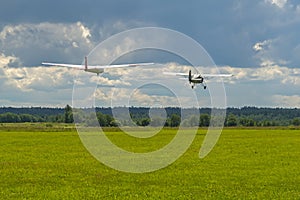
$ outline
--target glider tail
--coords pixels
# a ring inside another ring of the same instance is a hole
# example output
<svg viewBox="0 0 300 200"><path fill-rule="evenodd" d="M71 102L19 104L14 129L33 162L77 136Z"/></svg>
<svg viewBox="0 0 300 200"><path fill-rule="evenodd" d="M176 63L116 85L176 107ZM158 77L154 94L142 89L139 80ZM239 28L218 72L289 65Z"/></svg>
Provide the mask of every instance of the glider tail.
<svg viewBox="0 0 300 200"><path fill-rule="evenodd" d="M87 71L88 67L88 63L86 55L85 57L85 71Z"/></svg>
<svg viewBox="0 0 300 200"><path fill-rule="evenodd" d="M191 70L189 70L189 74L188 79L190 84L192 81L192 75Z"/></svg>

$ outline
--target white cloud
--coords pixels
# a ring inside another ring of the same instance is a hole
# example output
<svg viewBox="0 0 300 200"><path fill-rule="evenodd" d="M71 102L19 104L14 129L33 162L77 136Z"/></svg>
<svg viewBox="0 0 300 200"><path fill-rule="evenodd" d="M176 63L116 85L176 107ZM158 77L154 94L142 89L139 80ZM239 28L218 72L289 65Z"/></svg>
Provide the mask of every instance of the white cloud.
<svg viewBox="0 0 300 200"><path fill-rule="evenodd" d="M169 96L166 94L151 94L151 89L147 90L148 89L130 88L109 88L111 89L98 88L93 95L87 97L85 102L92 102L95 97L96 102L96 106L101 106L99 107L106 106L139 106L152 107L150 106L157 107L170 107L168 106L180 107L181 105L184 107L190 107L192 98L189 96L184 96L177 94L180 96Z"/></svg>
<svg viewBox="0 0 300 200"><path fill-rule="evenodd" d="M21 92L28 91L34 91L38 90L43 91L52 91L58 89L62 89L68 87L72 87L72 81L69 80L72 79L72 74L68 70L64 68L48 67L33 67L29 68L24 67L20 68L7 68L3 70L6 79L5 83L11 87L18 88Z"/></svg>
<svg viewBox="0 0 300 200"><path fill-rule="evenodd" d="M144 106L160 106L164 107L171 106L178 107L180 106L177 100L177 98L169 96L153 94L148 94L143 92L139 89L136 90L135 89L131 95L131 97L130 101L132 105L137 106L139 105Z"/></svg>
<svg viewBox="0 0 300 200"><path fill-rule="evenodd" d="M130 80L118 79L113 80L106 77L100 76L93 76L90 78L90 82L93 83L95 83L99 85L100 87L113 86L129 86L131 85Z"/></svg>
<svg viewBox="0 0 300 200"><path fill-rule="evenodd" d="M95 97L96 106L124 106L122 105L131 106L174 106L180 106L177 98L180 98L180 102L183 107L190 107L196 105L197 101L195 102L191 95L195 91L190 89L187 81L178 79L178 77L170 77L163 74L163 71L172 71L177 70L184 71L188 71L188 66L183 66L173 63L168 63L164 65L155 65L149 68L144 68L140 67L116 70L109 70L109 75L105 74L99 77L93 76L90 80L99 87L95 90L86 88L91 92L86 93L79 88L78 93L82 94L76 100L79 106L89 106L86 104L92 104ZM209 100L201 98L198 103L202 105L204 104L209 106ZM173 91L178 97L172 95ZM106 87L108 86L116 86L114 87Z"/></svg>
<svg viewBox="0 0 300 200"><path fill-rule="evenodd" d="M90 43L91 34L91 30L90 32L89 28L85 27L81 22L77 22L77 23L76 25L80 28L82 36L82 38L85 38L87 43Z"/></svg>
<svg viewBox="0 0 300 200"><path fill-rule="evenodd" d="M262 67L254 68L251 67L247 68L242 68L227 66L218 66L220 73L226 73L233 74L233 77L228 79L226 78L222 79L224 83L229 83L233 84L237 82L250 81L263 81L267 83L269 81L274 81L278 83L287 85L296 86L300 86L300 69L296 68L289 68L285 66L280 66L275 64L271 61L267 60L263 62ZM210 73L216 73L215 68L209 68L199 67L200 71ZM213 80L216 81L218 80Z"/></svg>
<svg viewBox="0 0 300 200"><path fill-rule="evenodd" d="M7 56L4 54L0 52L0 69L2 68L6 68L12 65L15 66L21 66L22 64L19 58L15 56Z"/></svg>
<svg viewBox="0 0 300 200"><path fill-rule="evenodd" d="M293 95L289 96L285 95L273 95L272 97L273 103L274 101L275 106L280 107L289 107L291 108L300 107L300 96L298 95Z"/></svg>
<svg viewBox="0 0 300 200"><path fill-rule="evenodd" d="M272 42L272 40L265 40L262 42L257 42L253 47L254 50L258 52L264 50L266 49L264 48L268 48L268 47Z"/></svg>
<svg viewBox="0 0 300 200"><path fill-rule="evenodd" d="M112 91L114 91L113 103L118 106L127 105L129 98L132 105L162 105L177 106L178 103L175 97L169 95L164 92L158 94L153 88L143 89L134 89L137 87L150 83L157 83L170 89L177 92L183 106L188 107L193 102L191 92L196 91L197 95L202 95L208 93L201 89L191 90L187 80L181 80L177 77L171 77L163 74L164 71L172 72L188 72L190 66L184 66L174 63L166 63L168 64L154 66L151 68L141 69L140 67L118 70L109 70L109 74L100 75L99 77L92 74L70 69L58 67L33 67L29 68L25 67L17 68L11 67L1 68L4 78L0 80L6 87L15 92L27 96L27 104L30 104L30 96L34 97L39 93L47 93L48 98L55 99L67 98L71 99L71 95L74 81L82 98L82 105L86 107L86 102L93 102L94 97L99 104L95 106L110 106L112 98ZM228 66L217 67L221 73L230 73L235 75L229 79L225 78L223 80L226 86L234 89L237 93L242 82L251 82L254 90L258 81L264 81L265 85L280 84L290 88L300 86L300 69L281 66L275 64L270 61L266 61L264 67L254 68L239 68ZM215 68L205 67L197 67L200 73L217 73ZM3 55L0 60L2 65L6 65L11 61L19 59L15 57L7 57ZM85 92L87 87L94 88L98 87L95 94L85 97ZM199 105L204 105L209 106L210 102L209 98L203 97L199 97ZM219 78L207 81L208 85L212 82L218 82ZM293 105L291 101L290 104L286 103L283 105ZM264 91L259 90L260 96ZM60 93L64 90L68 90L68 92ZM23 106L26 102L21 102ZM38 100L32 100L33 103ZM285 98L281 98L288 102ZM42 99L43 103L46 99ZM69 97L64 96L69 94ZM273 95L271 100L274 100Z"/></svg>
<svg viewBox="0 0 300 200"><path fill-rule="evenodd" d="M85 87L96 86L104 87L109 86L127 87L131 84L129 78L128 80L118 79L113 80L106 77L101 76L97 76L94 74L88 73L81 71L65 68L67 67L53 67L40 66L36 67L30 67L10 68L8 67L2 70L3 74L5 78L5 84L19 89L22 91L34 91L38 90L43 91L51 91L66 88L72 88L75 81L77 86Z"/></svg>
<svg viewBox="0 0 300 200"><path fill-rule="evenodd" d="M84 57L96 44L95 31L102 40L113 34L137 26L144 25L146 23L118 21L106 21L103 25L87 27L83 22L71 23L42 23L34 24L30 23L24 24L6 25L0 32L0 84L21 95L28 95L27 104L30 105L30 97L36 98L36 94L48 94L59 101L67 95L72 96L73 76L76 72L63 68L33 67L27 69L23 66L38 66L41 61L80 63ZM222 81L237 95L243 88L242 84L247 83L250 89L257 90L251 95L269 93L261 87L269 87L270 91L268 98L279 91L288 93L290 96L300 85L300 71L296 68L290 68L291 61L299 60L298 52L300 48L297 42L298 34L297 24L300 18L299 6L295 6L297 14L289 6L291 2L284 0L267 0L269 9L271 4L280 9L259 10L267 6L263 3L264 7L253 6L257 3L242 3L239 7L251 4L253 10L258 9L254 23L246 15L253 16L253 13L241 12L244 21L241 27L247 37L240 39L246 42L238 45L247 48L251 53L239 60L245 63L237 65L242 67L232 67L226 60L218 59L222 63L228 63L229 66L219 67L220 73L233 73L234 77ZM99 85L99 95L103 100L111 96L105 92L113 88L101 88L101 86L110 86L115 85L120 96L120 105L123 98L128 97L130 89L137 85L140 81L163 80L185 91L190 91L188 81L164 76L161 71L188 72L189 66L181 66L175 63L168 63L160 68L139 70L139 68L109 70L109 75L99 76L80 72L75 80L77 85L83 88ZM124 43L116 47L113 52L109 51L104 52L100 56L109 58L141 42L132 38L127 38ZM145 103L147 99L151 102L157 101L172 102L169 96L149 95L140 91L136 93L136 102ZM244 51L237 50L231 45L232 51L215 51L220 53L222 58L228 58L228 54L233 55L232 59L240 56ZM246 58L250 60L254 57L259 63L259 67L246 67ZM216 73L216 69L199 67L199 72L208 73ZM222 47L224 39L216 33L210 37L220 38L215 46ZM226 30L227 24L221 29L222 35L231 36L231 32ZM199 41L206 41L205 31L202 31ZM201 95L208 92L202 91L200 86L196 91ZM25 105L26 102L19 99L19 105ZM206 42L205 46L210 47L214 44ZM233 29L238 34L243 34L237 29ZM187 105L191 99L186 98ZM255 20L261 16L261 21ZM200 32L190 34L194 36ZM17 94L11 94L12 98ZM239 105L244 104L240 100ZM252 56L255 50L256 55ZM189 34L189 29L185 33ZM294 58L290 59L291 54ZM215 79L210 81L219 81ZM60 92L64 90L69 92ZM1 95L3 90L2 86Z"/></svg>
<svg viewBox="0 0 300 200"><path fill-rule="evenodd" d="M45 23L34 24L26 23L28 24L8 25L5 26L0 33L0 43L2 50L7 55L16 55L22 62L26 66L31 66L44 59L63 57L68 60L75 60L77 61L90 51L94 46L91 40L91 32L88 27L84 26L81 22L73 23L53 23L43 22Z"/></svg>
<svg viewBox="0 0 300 200"><path fill-rule="evenodd" d="M282 36L271 39L265 40L261 42L257 42L254 46L253 44L253 49L256 53L254 57L260 65L262 67L274 65L278 65L282 66L282 65L291 67L292 66L297 67L298 65L295 66L295 63L296 59L292 59L290 58L294 56L296 57L297 52L298 54L299 49L297 49L297 43L293 44L296 47L291 47L288 41L290 39L288 35L286 36ZM292 48L290 49L283 51L283 49L287 49L288 47Z"/></svg>
<svg viewBox="0 0 300 200"><path fill-rule="evenodd" d="M280 8L285 8L283 7L287 4L288 0L266 0L266 2L270 3L274 5L275 5Z"/></svg>

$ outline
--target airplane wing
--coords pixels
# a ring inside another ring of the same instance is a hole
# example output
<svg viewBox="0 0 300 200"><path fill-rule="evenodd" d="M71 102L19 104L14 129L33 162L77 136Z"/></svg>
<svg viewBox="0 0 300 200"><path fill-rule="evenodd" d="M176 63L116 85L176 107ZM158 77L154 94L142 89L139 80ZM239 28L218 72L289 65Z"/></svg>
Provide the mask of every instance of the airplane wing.
<svg viewBox="0 0 300 200"><path fill-rule="evenodd" d="M84 65L78 65L70 64L66 64L54 63L42 62L43 65L52 66L68 67L73 68L80 69L84 70L85 69Z"/></svg>
<svg viewBox="0 0 300 200"><path fill-rule="evenodd" d="M231 77L234 75L230 74L194 74L195 76L200 75L205 78L209 78L220 77ZM179 76L188 77L189 75L189 73L181 73L169 72L165 72L162 74L170 75Z"/></svg>
<svg viewBox="0 0 300 200"><path fill-rule="evenodd" d="M188 78L187 77L190 75L187 73L182 73L168 72L163 72L163 74L170 75L179 76Z"/></svg>
<svg viewBox="0 0 300 200"><path fill-rule="evenodd" d="M234 75L230 74L202 74L203 77L231 77Z"/></svg>
<svg viewBox="0 0 300 200"><path fill-rule="evenodd" d="M96 66L88 66L89 68L100 69L104 69L117 68L132 67L143 66L152 65L155 63L136 63L132 64L125 64L109 65L104 65L100 66L102 65Z"/></svg>
<svg viewBox="0 0 300 200"><path fill-rule="evenodd" d="M117 68L132 67L141 66L152 65L155 63L136 63L134 64L127 64L109 65L87 65L88 69L104 69ZM80 69L84 70L85 69L85 65L78 65L70 64L52 63L44 62L42 63L43 65L54 66L66 67Z"/></svg>
<svg viewBox="0 0 300 200"><path fill-rule="evenodd" d="M231 77L234 75L232 74L202 74L201 76L205 79L209 80L210 79L217 77L223 77L221 78Z"/></svg>

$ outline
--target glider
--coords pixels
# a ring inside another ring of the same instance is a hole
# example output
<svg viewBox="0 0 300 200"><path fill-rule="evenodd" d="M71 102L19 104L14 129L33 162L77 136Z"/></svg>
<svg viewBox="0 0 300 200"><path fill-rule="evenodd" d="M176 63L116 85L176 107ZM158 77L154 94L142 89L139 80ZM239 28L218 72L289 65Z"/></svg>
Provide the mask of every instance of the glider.
<svg viewBox="0 0 300 200"><path fill-rule="evenodd" d="M66 64L54 63L42 62L43 65L52 66L68 67L71 68L81 70L88 72L95 73L98 75L104 72L105 69L120 68L132 67L141 66L152 65L155 63L144 63L126 64L108 65L88 65L88 61L86 56L84 65Z"/></svg>

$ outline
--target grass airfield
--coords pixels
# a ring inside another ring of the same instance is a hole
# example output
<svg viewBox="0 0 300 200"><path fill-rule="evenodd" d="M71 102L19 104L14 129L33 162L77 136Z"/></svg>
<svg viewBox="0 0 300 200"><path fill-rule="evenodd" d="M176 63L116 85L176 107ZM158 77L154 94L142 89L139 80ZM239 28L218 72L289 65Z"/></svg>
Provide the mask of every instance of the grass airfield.
<svg viewBox="0 0 300 200"><path fill-rule="evenodd" d="M82 144L74 126L62 124L0 124L0 199L300 199L300 130L293 128L264 128L240 129L234 128L224 129L217 144L207 157L199 159L198 155L203 140L206 133L206 129L200 129L188 151L175 162L166 168L150 173L136 174L120 172L106 166L95 159L85 148ZM176 133L175 129L165 129L159 134L146 142L135 140L114 129L107 129L106 132L114 143L117 143L120 147L136 152L148 150L152 151L159 148L171 141Z"/></svg>

